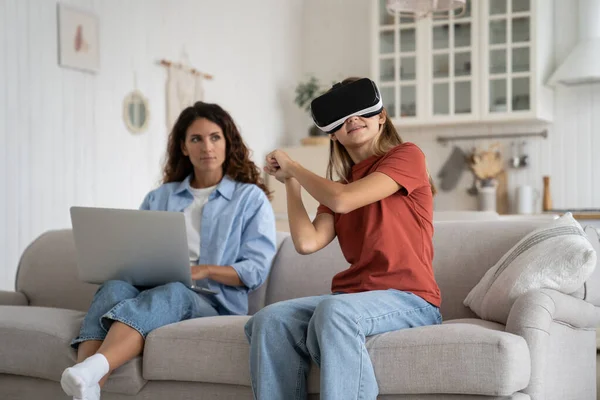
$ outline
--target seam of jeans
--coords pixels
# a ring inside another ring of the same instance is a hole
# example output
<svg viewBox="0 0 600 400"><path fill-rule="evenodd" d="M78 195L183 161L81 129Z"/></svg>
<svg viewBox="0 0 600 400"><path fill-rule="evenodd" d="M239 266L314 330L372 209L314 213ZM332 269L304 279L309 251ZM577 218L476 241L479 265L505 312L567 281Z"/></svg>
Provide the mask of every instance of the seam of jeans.
<svg viewBox="0 0 600 400"><path fill-rule="evenodd" d="M100 341L104 341L106 336L102 337L90 335L86 335L84 336L79 336L74 339L70 342L70 346L72 347L86 341L96 340Z"/></svg>
<svg viewBox="0 0 600 400"><path fill-rule="evenodd" d="M303 400L301 397L300 389L302 384L302 380L304 380L302 365L302 361L299 362L296 380L295 400Z"/></svg>
<svg viewBox="0 0 600 400"><path fill-rule="evenodd" d="M361 350L360 354L361 354L360 360L359 373L359 391L357 395L357 399L360 400L364 398L364 391L363 378L362 374L364 365L364 355L361 348Z"/></svg>
<svg viewBox="0 0 600 400"><path fill-rule="evenodd" d="M118 310L121 306L122 308L122 303L126 300L123 300L118 303L106 313L100 316L99 319L99 323L103 330L107 333L108 333L109 328L107 329L104 325L103 321L106 316L110 314L112 315L112 312ZM107 318L107 319L111 319L112 320L111 318Z"/></svg>
<svg viewBox="0 0 600 400"><path fill-rule="evenodd" d="M321 360L319 355L317 355L313 354L308 346L306 346L306 349L312 359L319 367L320 369L321 365Z"/></svg>
<svg viewBox="0 0 600 400"><path fill-rule="evenodd" d="M109 319L123 323L138 331L145 340L147 333L141 327L134 322L126 318L117 316L115 312L122 307L124 302L128 301L137 302L138 298L124 300L118 304L112 309L101 317L101 319L104 318Z"/></svg>
<svg viewBox="0 0 600 400"><path fill-rule="evenodd" d="M116 315L114 313L120 309L126 301L137 301L137 297L133 298L127 299L121 301L118 303L111 309L106 313L100 316L99 323L100 321L100 325L108 334L108 329L105 328L103 322L102 322L104 318L115 320L114 318L109 318L106 316L112 316Z"/></svg>
<svg viewBox="0 0 600 400"><path fill-rule="evenodd" d="M254 400L258 400L257 389L256 382L253 375L251 374L250 373L251 383L251 387L253 394L253 396ZM249 364L250 370L252 370L251 357L249 357Z"/></svg>
<svg viewBox="0 0 600 400"><path fill-rule="evenodd" d="M383 314L376 316L364 318L361 318L367 321L371 321L391 316L395 314L402 315L406 315L413 314L426 310L433 308L433 306L425 306L423 307L414 308L406 309L402 309L396 310Z"/></svg>
<svg viewBox="0 0 600 400"><path fill-rule="evenodd" d="M309 353L311 352L308 350L308 346L306 346L306 339L305 337L301 337L297 342L293 344L293 347L301 351L303 350L302 344L303 345L304 345Z"/></svg>
<svg viewBox="0 0 600 400"><path fill-rule="evenodd" d="M105 333L106 334L108 334L108 331L104 326L102 322L103 316L100 316L98 322L101 328Z"/></svg>
<svg viewBox="0 0 600 400"><path fill-rule="evenodd" d="M362 394L363 390L363 373L362 375L364 364L364 359L363 361L364 355L362 349L363 346L366 346L366 337L363 331L362 327L360 323L364 318L362 315L359 315L357 319L354 321L357 329L355 337L359 345L360 349L359 379L359 387L357 395L357 399L359 400L363 398ZM365 340L362 340L359 336L365 337Z"/></svg>
<svg viewBox="0 0 600 400"><path fill-rule="evenodd" d="M82 322L79 333L80 337L82 332L91 331L97 331L93 333L95 334L93 335L106 335L107 332L102 325L100 321L100 319L94 323L94 321L90 319L89 320L87 314L86 316Z"/></svg>
<svg viewBox="0 0 600 400"><path fill-rule="evenodd" d="M147 333L135 323L127 318L119 317L113 314L107 314L104 316L108 319L112 319L114 321L120 322L129 326L137 331L141 334L143 338L147 338L146 337L149 332Z"/></svg>

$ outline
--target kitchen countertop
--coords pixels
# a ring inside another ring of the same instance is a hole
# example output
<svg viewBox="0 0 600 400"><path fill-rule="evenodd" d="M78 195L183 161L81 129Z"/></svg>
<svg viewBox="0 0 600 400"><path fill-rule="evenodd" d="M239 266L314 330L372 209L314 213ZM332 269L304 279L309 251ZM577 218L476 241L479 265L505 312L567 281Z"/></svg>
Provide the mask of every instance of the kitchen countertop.
<svg viewBox="0 0 600 400"><path fill-rule="evenodd" d="M544 212L549 213L563 214L567 212L571 212L574 218L580 220L587 220L600 219L600 209L552 209Z"/></svg>

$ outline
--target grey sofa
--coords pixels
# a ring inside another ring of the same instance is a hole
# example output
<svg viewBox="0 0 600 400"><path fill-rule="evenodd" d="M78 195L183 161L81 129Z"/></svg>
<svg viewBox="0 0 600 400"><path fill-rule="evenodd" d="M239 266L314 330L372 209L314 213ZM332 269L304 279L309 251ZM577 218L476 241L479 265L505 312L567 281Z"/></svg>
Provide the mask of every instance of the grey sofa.
<svg viewBox="0 0 600 400"><path fill-rule="evenodd" d="M398 331L370 337L367 343L380 386L380 399L425 400L484 399L587 400L596 398L596 333L600 295L597 274L593 275L584 290L573 296L550 290L532 291L518 299L512 308L507 325L480 320L461 303L468 292L500 257L523 236L544 223L540 221L511 222L495 221L440 222L435 225L435 273L443 295L442 313L445 321L442 325ZM76 334L96 287L77 281L72 232L66 230L44 233L25 250L20 263L15 292L0 292L0 345L0 399L66 399L58 383L62 370L74 363L75 353L67 344ZM163 327L149 334L143 355L120 368L109 379L102 396L104 400L248 399L252 399L248 367L248 346L243 331L247 316L233 316L195 319ZM309 256L297 255L290 238L283 238L268 282L251 295L251 312L265 305L290 298L328 293L332 275L347 267L336 241L321 251ZM314 364L309 379L310 398L318 398L318 368Z"/></svg>

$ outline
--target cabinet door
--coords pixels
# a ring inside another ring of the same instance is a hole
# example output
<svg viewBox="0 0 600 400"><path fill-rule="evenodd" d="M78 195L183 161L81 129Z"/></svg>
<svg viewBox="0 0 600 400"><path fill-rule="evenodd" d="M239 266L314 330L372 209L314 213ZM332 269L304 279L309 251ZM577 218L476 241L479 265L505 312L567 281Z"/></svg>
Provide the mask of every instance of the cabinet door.
<svg viewBox="0 0 600 400"><path fill-rule="evenodd" d="M485 109L484 114L493 118L519 113L529 113L532 108L532 91L533 86L532 73L533 69L531 60L532 48L532 23L531 0L484 0L482 10L482 30L484 42L483 49L483 88Z"/></svg>
<svg viewBox="0 0 600 400"><path fill-rule="evenodd" d="M477 1L467 0L467 6L465 11L457 10L451 12L438 19L429 19L429 25L430 51L427 56L429 66L429 87L430 98L428 114L435 119L452 120L471 119L478 114L477 106L478 102L477 68L478 60L477 54L478 42L476 21L477 9Z"/></svg>
<svg viewBox="0 0 600 400"><path fill-rule="evenodd" d="M377 74L375 78L380 89L384 104L390 117L396 119L414 119L421 113L417 105L418 98L417 83L419 72L417 57L417 23L411 18L400 18L387 12L385 5L386 0L377 0L375 16L377 20L375 24L377 28L375 43L376 54L375 69Z"/></svg>

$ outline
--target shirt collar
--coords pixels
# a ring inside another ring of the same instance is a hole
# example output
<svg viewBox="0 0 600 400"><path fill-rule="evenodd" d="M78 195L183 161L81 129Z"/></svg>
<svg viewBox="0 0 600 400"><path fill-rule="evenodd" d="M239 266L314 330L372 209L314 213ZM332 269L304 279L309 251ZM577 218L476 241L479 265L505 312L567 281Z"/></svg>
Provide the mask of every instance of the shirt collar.
<svg viewBox="0 0 600 400"><path fill-rule="evenodd" d="M219 184L216 189L222 196L228 200L232 199L235 188L235 181L229 177L230 176L225 175Z"/></svg>
<svg viewBox="0 0 600 400"><path fill-rule="evenodd" d="M219 183L216 189L219 193L222 196L228 200L231 200L235 189L235 181L230 178L229 176L225 175ZM191 194L192 193L190 183L192 175L190 174L178 185L174 192L176 194L180 194L185 191Z"/></svg>

